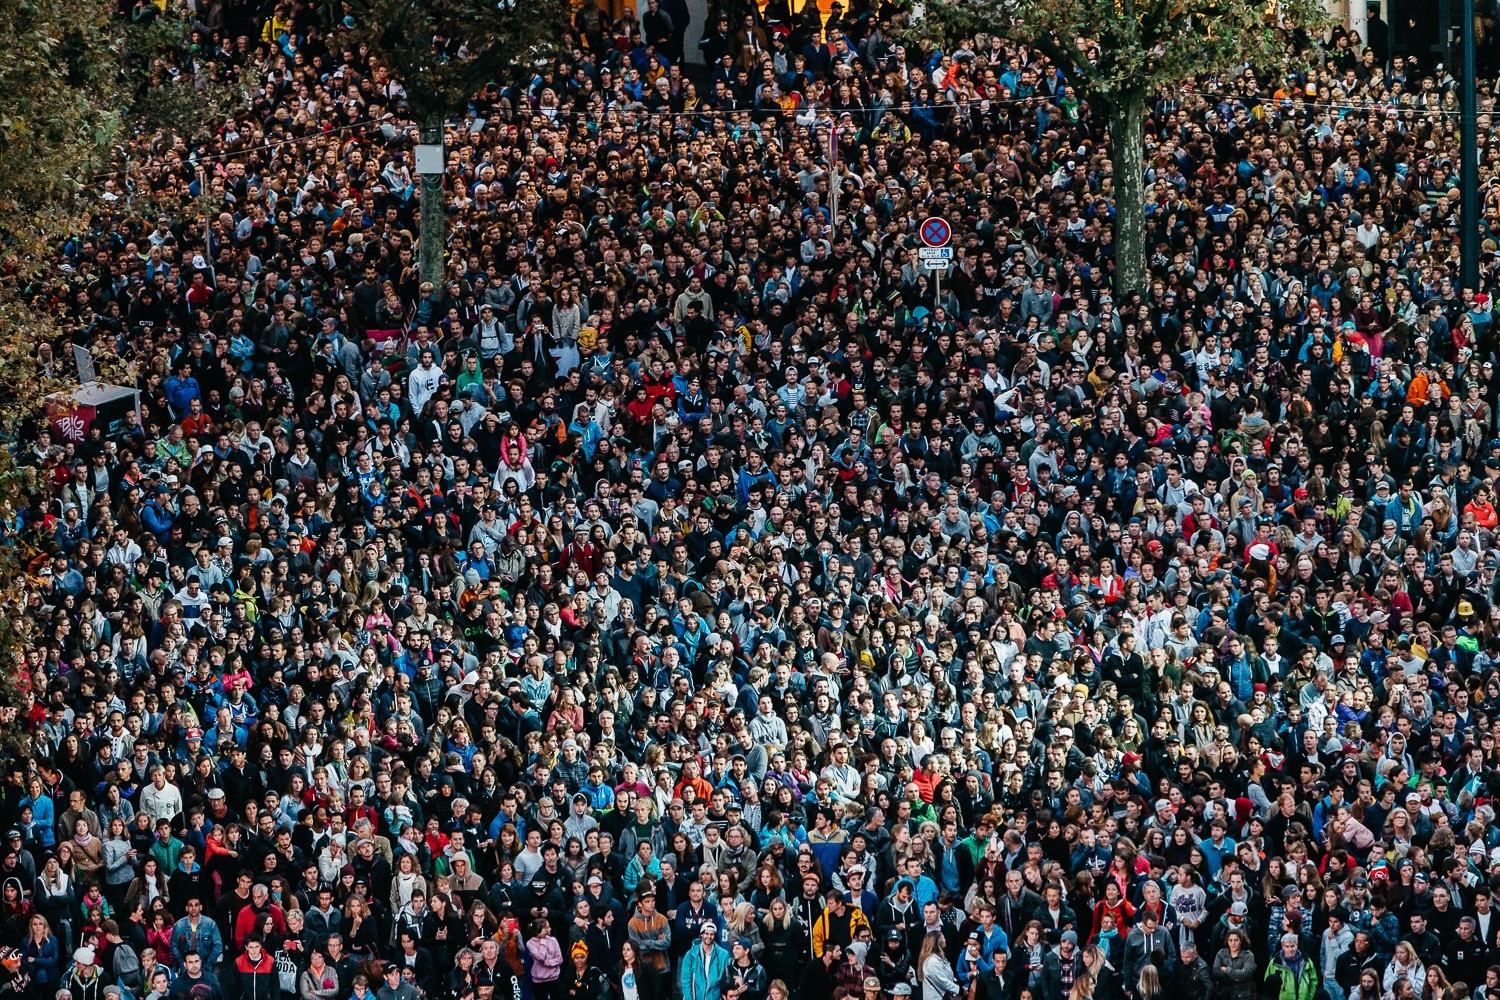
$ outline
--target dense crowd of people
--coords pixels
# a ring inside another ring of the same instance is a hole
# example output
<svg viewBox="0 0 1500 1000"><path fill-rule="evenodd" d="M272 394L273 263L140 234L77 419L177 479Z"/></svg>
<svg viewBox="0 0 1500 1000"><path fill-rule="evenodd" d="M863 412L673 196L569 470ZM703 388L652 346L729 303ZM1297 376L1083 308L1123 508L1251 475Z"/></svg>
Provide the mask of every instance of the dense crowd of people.
<svg viewBox="0 0 1500 1000"><path fill-rule="evenodd" d="M1148 287L1117 289L1106 118L1048 54L994 33L939 50L881 8L715 5L697 26L683 0L581 12L559 59L482 90L446 132L447 262L442 283L421 280L413 129L400 79L360 42L358 18L334 5L281 1L274 9L200 4L188 44L157 66L163 76L256 81L245 101L196 143L140 136L121 170L99 178L101 209L31 292L67 333L36 348L38 368L63 375L75 344L132 364L140 406L117 419L39 422L19 448L30 504L5 532L31 576L8 722L29 737L0 782L0 989L44 1000L808 1000L1488 1000L1500 987L1500 827L1495 824L1500 683L1496 285L1494 130L1485 128L1482 287L1459 288L1456 77L1400 28L1284 34L1285 58L1161 94L1146 121ZM918 261L918 225L934 215L952 224L953 268L938 276Z"/></svg>

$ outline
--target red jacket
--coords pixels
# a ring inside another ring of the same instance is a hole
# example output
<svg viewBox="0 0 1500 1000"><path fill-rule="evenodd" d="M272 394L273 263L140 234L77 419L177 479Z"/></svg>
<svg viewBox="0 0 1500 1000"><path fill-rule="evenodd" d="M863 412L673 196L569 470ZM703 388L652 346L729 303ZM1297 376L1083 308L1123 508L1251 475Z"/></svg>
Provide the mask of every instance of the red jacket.
<svg viewBox="0 0 1500 1000"><path fill-rule="evenodd" d="M286 935L286 925L284 912L280 906L269 902L264 910L257 910L252 904L244 906L239 912L235 920L234 937L236 946L242 950L248 937L259 930L261 922L266 913L271 914L275 932L279 935Z"/></svg>

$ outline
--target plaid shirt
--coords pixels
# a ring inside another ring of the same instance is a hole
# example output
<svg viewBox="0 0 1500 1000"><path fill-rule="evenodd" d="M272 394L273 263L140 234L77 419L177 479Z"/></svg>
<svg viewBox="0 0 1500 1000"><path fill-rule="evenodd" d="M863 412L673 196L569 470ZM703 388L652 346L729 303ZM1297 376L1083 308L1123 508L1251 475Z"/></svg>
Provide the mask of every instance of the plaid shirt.
<svg viewBox="0 0 1500 1000"><path fill-rule="evenodd" d="M1287 914L1285 903L1279 903L1271 908L1268 924L1267 954L1275 954L1280 947L1280 940L1283 934L1282 923ZM1300 928L1297 932L1304 952L1310 952L1314 932L1312 911L1304 908L1301 912Z"/></svg>

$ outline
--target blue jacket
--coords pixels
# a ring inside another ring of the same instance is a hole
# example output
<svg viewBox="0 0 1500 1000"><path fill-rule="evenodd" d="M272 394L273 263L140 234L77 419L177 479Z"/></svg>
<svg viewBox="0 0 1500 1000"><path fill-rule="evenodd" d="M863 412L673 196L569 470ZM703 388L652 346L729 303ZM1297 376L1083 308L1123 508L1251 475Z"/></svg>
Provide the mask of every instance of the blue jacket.
<svg viewBox="0 0 1500 1000"><path fill-rule="evenodd" d="M174 924L171 936L172 951L180 967L184 955L189 951L195 950L202 956L205 968L213 968L223 955L223 943L219 928L213 919L203 914L199 919L195 947L189 920L185 915Z"/></svg>
<svg viewBox="0 0 1500 1000"><path fill-rule="evenodd" d="M607 784L596 785L591 781L585 783L579 790L589 797L591 808L597 811L607 810L614 802L614 792Z"/></svg>
<svg viewBox="0 0 1500 1000"><path fill-rule="evenodd" d="M145 527L160 539L164 539L169 536L175 517L170 511L164 508L153 499L142 506L141 511L141 517Z"/></svg>
<svg viewBox="0 0 1500 1000"><path fill-rule="evenodd" d="M924 907L927 902L937 902L939 892L935 882L928 876L924 874L914 880L915 887L914 894L915 903L919 908Z"/></svg>
<svg viewBox="0 0 1500 1000"><path fill-rule="evenodd" d="M21 947L23 970L36 986L53 986L59 981L59 947L57 938L49 934L39 947L28 934Z"/></svg>
<svg viewBox="0 0 1500 1000"><path fill-rule="evenodd" d="M981 954L971 959L966 948L959 956L955 963L955 969L958 980L961 986L968 986L971 982L984 974L993 970L995 963Z"/></svg>
<svg viewBox="0 0 1500 1000"><path fill-rule="evenodd" d="M689 947L687 954L683 956L680 974L680 982L683 1000L721 1000L720 984L730 963L730 954L717 944L705 959L700 940Z"/></svg>
<svg viewBox="0 0 1500 1000"><path fill-rule="evenodd" d="M51 847L56 844L54 828L56 822L54 801L44 793L40 798L34 799L28 797L22 800L21 806L31 805L32 811L32 819L34 827L41 842L44 847Z"/></svg>
<svg viewBox="0 0 1500 1000"><path fill-rule="evenodd" d="M751 472L748 468L744 468L739 471L737 479L737 495L741 503L749 503L749 491L752 486L764 482L775 483L775 478L769 467L763 465L759 471Z"/></svg>
<svg viewBox="0 0 1500 1000"><path fill-rule="evenodd" d="M994 956L997 952L1009 954L1009 940L1005 931L999 924L995 924L987 936L982 927L976 927L973 933L979 934L980 940L982 957L993 967Z"/></svg>
<svg viewBox="0 0 1500 1000"><path fill-rule="evenodd" d="M168 400L175 414L179 417L187 414L191 400L201 398L201 389L196 378L191 375L185 378L175 376L167 379L165 386Z"/></svg>

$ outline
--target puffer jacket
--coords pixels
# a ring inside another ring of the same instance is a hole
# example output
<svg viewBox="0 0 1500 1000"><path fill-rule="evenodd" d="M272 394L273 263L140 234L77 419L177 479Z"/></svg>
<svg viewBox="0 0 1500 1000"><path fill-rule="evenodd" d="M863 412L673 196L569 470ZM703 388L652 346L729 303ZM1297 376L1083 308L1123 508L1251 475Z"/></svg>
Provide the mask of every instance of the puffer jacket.
<svg viewBox="0 0 1500 1000"><path fill-rule="evenodd" d="M235 979L241 1000L280 1000L280 986L275 957L270 953L262 950L259 962L252 962L247 954L243 953L235 960Z"/></svg>

